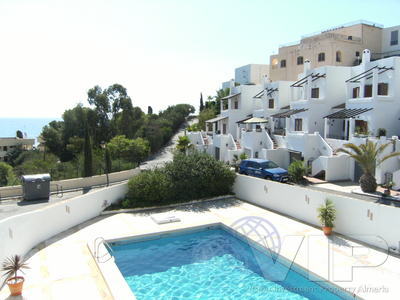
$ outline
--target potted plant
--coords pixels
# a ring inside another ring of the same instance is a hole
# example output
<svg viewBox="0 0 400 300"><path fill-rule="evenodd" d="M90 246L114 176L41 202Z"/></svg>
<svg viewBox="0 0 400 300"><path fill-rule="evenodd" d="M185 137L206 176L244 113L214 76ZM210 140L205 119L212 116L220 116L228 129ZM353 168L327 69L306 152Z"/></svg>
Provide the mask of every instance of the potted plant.
<svg viewBox="0 0 400 300"><path fill-rule="evenodd" d="M324 234L328 236L332 233L332 229L334 226L334 222L336 218L336 210L332 201L328 199L326 199L324 205L321 205L318 209L318 217L321 223Z"/></svg>
<svg viewBox="0 0 400 300"><path fill-rule="evenodd" d="M384 193L384 195L390 196L391 194L391 188L393 187L394 183L391 181L390 181L385 184L381 186L384 188L385 188Z"/></svg>
<svg viewBox="0 0 400 300"><path fill-rule="evenodd" d="M24 273L21 269L29 269L27 263L18 255L16 255L5 259L2 265L1 271L6 272L2 275L6 277L6 282L10 290L12 296L17 296L22 294L23 284L25 279L21 276L18 276L18 271Z"/></svg>

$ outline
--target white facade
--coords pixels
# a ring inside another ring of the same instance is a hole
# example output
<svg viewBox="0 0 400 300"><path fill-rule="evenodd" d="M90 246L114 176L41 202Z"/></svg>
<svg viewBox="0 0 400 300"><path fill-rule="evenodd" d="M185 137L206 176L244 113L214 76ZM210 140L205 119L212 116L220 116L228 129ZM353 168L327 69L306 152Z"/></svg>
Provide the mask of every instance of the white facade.
<svg viewBox="0 0 400 300"><path fill-rule="evenodd" d="M7 152L19 146L20 146L25 150L30 150L32 149L35 142L35 140L33 139L19 138L15 137L11 137L9 138L0 138L0 161L7 161Z"/></svg>
<svg viewBox="0 0 400 300"><path fill-rule="evenodd" d="M269 65L259 64L249 64L235 69L235 82L236 82L242 85L251 84L262 84L264 79L264 76L269 76Z"/></svg>

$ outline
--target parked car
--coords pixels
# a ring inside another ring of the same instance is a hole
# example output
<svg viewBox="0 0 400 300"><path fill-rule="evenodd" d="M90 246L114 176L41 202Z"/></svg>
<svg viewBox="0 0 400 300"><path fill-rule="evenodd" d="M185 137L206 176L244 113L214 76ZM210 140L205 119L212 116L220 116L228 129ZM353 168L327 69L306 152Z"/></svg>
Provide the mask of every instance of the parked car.
<svg viewBox="0 0 400 300"><path fill-rule="evenodd" d="M288 171L280 167L275 163L271 161L262 159L246 159L241 162L239 168L239 173L242 174L258 177L275 181L283 182L287 182L289 177L288 175Z"/></svg>

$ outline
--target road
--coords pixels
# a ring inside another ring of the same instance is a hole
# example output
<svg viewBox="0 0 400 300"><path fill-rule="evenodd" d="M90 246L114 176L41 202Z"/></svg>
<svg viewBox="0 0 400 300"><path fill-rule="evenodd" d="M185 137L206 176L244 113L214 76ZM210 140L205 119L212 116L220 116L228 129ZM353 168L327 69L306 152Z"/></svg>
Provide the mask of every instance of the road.
<svg viewBox="0 0 400 300"><path fill-rule="evenodd" d="M173 151L175 148L178 141L179 137L184 135L185 133L185 129L187 126L192 124L198 121L195 119L187 123L174 135L166 146L147 161L141 164L140 167L142 169L152 169L158 167L162 167L166 162L171 161L172 161L173 157Z"/></svg>
<svg viewBox="0 0 400 300"><path fill-rule="evenodd" d="M62 195L51 195L50 200L48 201L23 201L16 199L10 200L0 201L0 220L11 216L24 213L35 210L40 209L46 206L57 202L75 197L92 191L102 187L97 187L87 191L79 190L66 193ZM184 131L188 124L185 124L171 139L169 143L162 149L157 153L152 156L149 160L140 165L140 169L151 169L163 166L167 161L172 161L173 155L173 150L175 149L179 136L184 136ZM193 123L195 121L190 121L189 124Z"/></svg>

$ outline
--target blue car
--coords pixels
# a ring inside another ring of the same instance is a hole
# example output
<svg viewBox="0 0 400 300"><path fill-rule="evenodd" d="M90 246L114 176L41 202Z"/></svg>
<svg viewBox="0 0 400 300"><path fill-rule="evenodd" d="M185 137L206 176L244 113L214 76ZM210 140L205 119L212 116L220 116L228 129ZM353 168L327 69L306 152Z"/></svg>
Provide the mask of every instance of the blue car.
<svg viewBox="0 0 400 300"><path fill-rule="evenodd" d="M246 159L241 162L239 168L239 173L242 174L248 175L280 182L287 182L289 177L288 178L288 173L286 169L281 168L273 162L268 160L260 159Z"/></svg>

